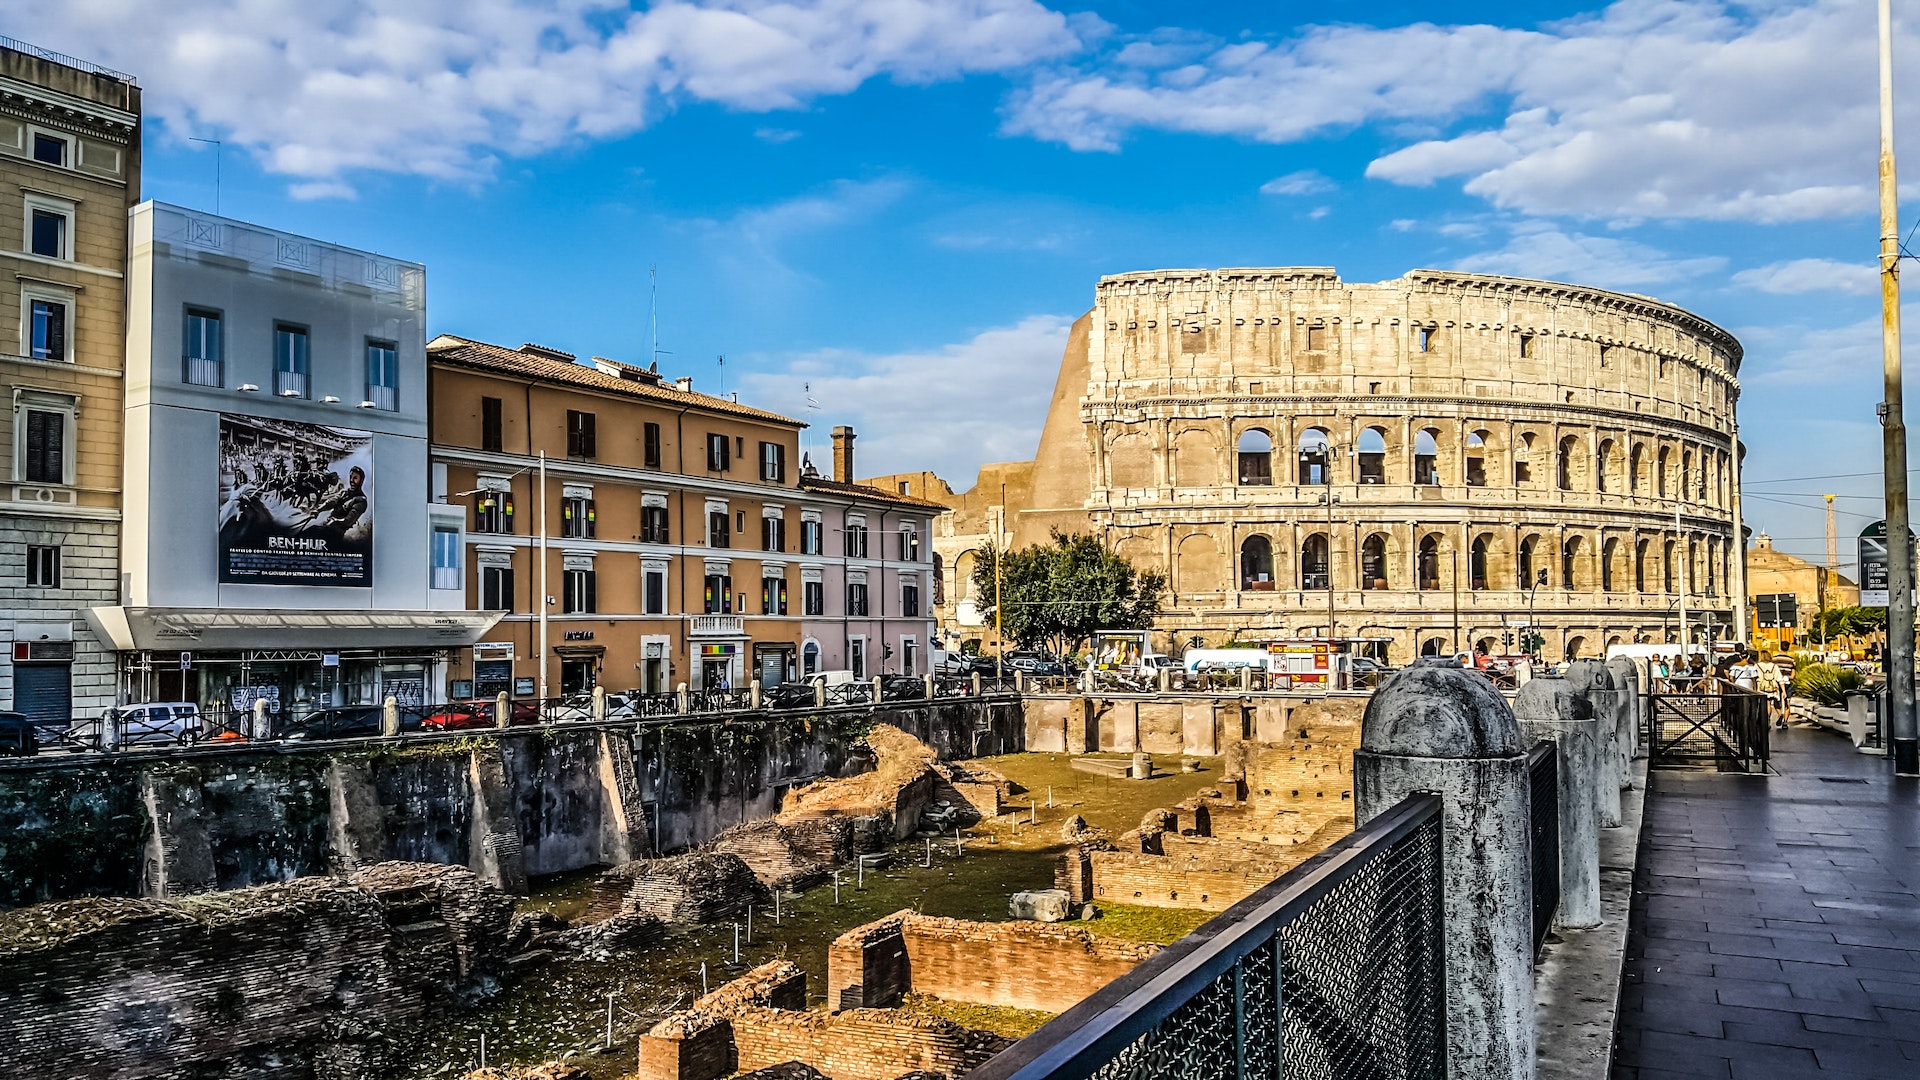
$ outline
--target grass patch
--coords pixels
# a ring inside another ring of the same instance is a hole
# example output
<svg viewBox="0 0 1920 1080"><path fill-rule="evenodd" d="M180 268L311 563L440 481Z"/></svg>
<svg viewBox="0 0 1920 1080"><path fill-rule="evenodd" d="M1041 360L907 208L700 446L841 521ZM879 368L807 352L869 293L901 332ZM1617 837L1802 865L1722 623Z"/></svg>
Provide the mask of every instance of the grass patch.
<svg viewBox="0 0 1920 1080"><path fill-rule="evenodd" d="M1022 1038L1032 1033L1054 1018L1055 1014L1042 1011L946 1001L926 994L908 993L899 1009L903 1012L949 1021L971 1029L986 1031L1009 1038Z"/></svg>
<svg viewBox="0 0 1920 1080"><path fill-rule="evenodd" d="M1099 903L1096 907L1101 917L1090 921L1074 921L1062 924L1081 928L1098 936L1164 945L1171 944L1209 921L1216 913L1203 910Z"/></svg>

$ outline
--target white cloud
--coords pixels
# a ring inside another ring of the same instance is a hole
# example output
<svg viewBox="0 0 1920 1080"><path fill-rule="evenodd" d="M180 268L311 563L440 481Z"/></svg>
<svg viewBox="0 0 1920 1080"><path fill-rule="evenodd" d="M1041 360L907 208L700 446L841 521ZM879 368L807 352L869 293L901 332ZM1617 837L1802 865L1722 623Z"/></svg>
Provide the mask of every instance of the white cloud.
<svg viewBox="0 0 1920 1080"><path fill-rule="evenodd" d="M1525 222L1514 226L1505 246L1452 261L1451 266L1463 270L1548 279L1618 289L1634 289L1685 281L1722 270L1726 261L1719 257L1675 258L1645 244L1627 240L1565 231L1542 222Z"/></svg>
<svg viewBox="0 0 1920 1080"><path fill-rule="evenodd" d="M175 0L25 0L8 8L8 32L134 73L143 82L145 107L176 136L217 133L256 154L268 170L302 180L305 195L340 194L353 170L395 171L464 183L488 175L498 155L525 155L584 140L631 133L682 101L702 101L746 111L792 109L822 95L847 93L873 77L918 84L976 72L1013 70L1079 47L1074 21L1031 0L663 0L637 12L622 0Z"/></svg>
<svg viewBox="0 0 1920 1080"><path fill-rule="evenodd" d="M819 428L850 422L859 434L858 471L863 477L931 468L960 491L969 487L982 463L1028 459L1034 455L1073 318L1038 314L1011 326L989 329L961 343L883 355L836 349L758 362L762 370L744 377L742 399L813 422L812 441L825 443ZM806 407L809 395L822 406L817 414ZM816 453L815 464L827 471L831 463Z"/></svg>
<svg viewBox="0 0 1920 1080"><path fill-rule="evenodd" d="M1742 6L1708 0L1621 0L1599 13L1532 30L1488 26L1310 27L1284 40L1215 41L1211 52L1154 67L1150 49L1118 62L1059 67L1016 96L1005 127L1083 150L1114 150L1132 128L1151 128L1290 142L1373 123L1455 129L1388 152L1371 164L1368 176L1406 186L1459 177L1466 190L1505 210L1617 220L1689 218L1777 222L1831 217L1871 209L1875 122L1873 9L1861 0L1783 0ZM1907 79L1903 115L1920 110L1920 91ZM1895 49L1911 56L1920 37L1903 27Z"/></svg>
<svg viewBox="0 0 1920 1080"><path fill-rule="evenodd" d="M1772 294L1792 294L1831 291L1865 295L1877 291L1878 271L1873 265L1864 263L1849 263L1823 258L1806 258L1774 263L1736 273L1731 279L1734 284Z"/></svg>
<svg viewBox="0 0 1920 1080"><path fill-rule="evenodd" d="M1281 196L1296 196L1317 194L1336 190L1337 186L1328 178L1316 170L1309 169L1293 172L1266 182L1259 189L1262 194Z"/></svg>

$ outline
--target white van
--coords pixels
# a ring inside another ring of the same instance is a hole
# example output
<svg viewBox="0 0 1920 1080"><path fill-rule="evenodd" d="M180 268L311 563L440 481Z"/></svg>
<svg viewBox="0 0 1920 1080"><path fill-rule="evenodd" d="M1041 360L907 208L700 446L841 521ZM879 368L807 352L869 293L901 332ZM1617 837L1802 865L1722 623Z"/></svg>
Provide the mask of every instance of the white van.
<svg viewBox="0 0 1920 1080"><path fill-rule="evenodd" d="M199 740L204 732L198 705L191 702L150 702L118 706L98 718L76 722L71 730L72 736L91 741L96 746L104 745L107 724L115 724L118 746L188 744Z"/></svg>
<svg viewBox="0 0 1920 1080"><path fill-rule="evenodd" d="M1259 671L1268 671L1270 667L1270 655L1265 649L1251 648L1231 649L1189 649L1183 657L1186 672L1192 674L1205 670L1233 670L1248 668Z"/></svg>

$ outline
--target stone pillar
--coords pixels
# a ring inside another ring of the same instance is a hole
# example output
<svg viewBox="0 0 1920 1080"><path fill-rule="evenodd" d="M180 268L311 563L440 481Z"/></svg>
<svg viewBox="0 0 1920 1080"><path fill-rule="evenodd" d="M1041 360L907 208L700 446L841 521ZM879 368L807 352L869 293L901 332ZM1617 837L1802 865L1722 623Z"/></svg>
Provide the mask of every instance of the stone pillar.
<svg viewBox="0 0 1920 1080"><path fill-rule="evenodd" d="M1554 743L1558 767L1560 859L1560 899L1555 925L1571 928L1589 928L1600 924L1598 788L1613 786L1602 765L1602 728L1589 702L1566 676L1538 675L1519 691L1513 707L1527 740Z"/></svg>
<svg viewBox="0 0 1920 1080"><path fill-rule="evenodd" d="M389 695L384 698L382 714L382 735L389 737L397 737L400 733L400 718L397 697Z"/></svg>
<svg viewBox="0 0 1920 1080"><path fill-rule="evenodd" d="M826 706L826 688L824 680L814 682L814 703L817 708ZM978 677L976 674L976 681Z"/></svg>
<svg viewBox="0 0 1920 1080"><path fill-rule="evenodd" d="M469 840L469 868L482 880L514 895L525 896L528 891L523 845L514 806L514 794L506 777L501 748L497 742L490 741L471 750L469 759L470 811ZM504 694L497 707L505 709Z"/></svg>
<svg viewBox="0 0 1920 1080"><path fill-rule="evenodd" d="M757 679L750 680L749 689L749 708L755 710L759 709L762 703L763 686L761 680Z"/></svg>
<svg viewBox="0 0 1920 1080"><path fill-rule="evenodd" d="M251 740L263 739L271 737L271 728L268 716L268 702L266 698L262 697L256 699L252 710L252 723L251 730L245 734Z"/></svg>
<svg viewBox="0 0 1920 1080"><path fill-rule="evenodd" d="M884 687L882 678L876 674L871 681L871 702L877 705L884 700Z"/></svg>
<svg viewBox="0 0 1920 1080"><path fill-rule="evenodd" d="M509 726L510 710L509 698L506 691L499 691L494 702L494 727L499 728L505 728Z"/></svg>
<svg viewBox="0 0 1920 1080"><path fill-rule="evenodd" d="M679 715L688 715L691 711L691 700L688 684L683 682L677 686L678 710Z"/></svg>
<svg viewBox="0 0 1920 1080"><path fill-rule="evenodd" d="M630 732L602 729L596 733L597 773L601 793L602 809L599 862L615 866L650 855L650 842Z"/></svg>
<svg viewBox="0 0 1920 1080"><path fill-rule="evenodd" d="M1437 792L1444 802L1443 870L1446 989L1450 1074L1455 1080L1532 1080L1535 1038L1532 979L1529 781L1520 733L1512 712L1486 679L1464 670L1452 658L1426 658L1393 676L1372 696L1364 716L1361 747L1355 754L1355 820L1362 825L1414 793Z"/></svg>
<svg viewBox="0 0 1920 1080"><path fill-rule="evenodd" d="M328 832L329 860L336 869L350 870L387 859L386 816L368 767L362 763L335 758L329 762L326 780L329 802Z"/></svg>
<svg viewBox="0 0 1920 1080"><path fill-rule="evenodd" d="M597 723L604 722L606 718L606 694L603 686L596 683L592 690L591 696L590 715L592 720Z"/></svg>
<svg viewBox="0 0 1920 1080"><path fill-rule="evenodd" d="M1640 735L1644 719L1644 701L1641 695L1640 669L1635 662L1625 656L1617 656L1607 661L1607 667L1614 679L1616 691L1624 708L1615 720L1624 726L1616 727L1615 736L1620 745L1619 751L1625 764L1621 781L1622 788L1631 787L1632 777L1631 762L1640 755Z"/></svg>
<svg viewBox="0 0 1920 1080"><path fill-rule="evenodd" d="M1621 790L1626 770L1626 760L1618 755L1617 732L1620 724L1619 713L1623 703L1616 691L1612 674L1601 660L1577 660L1570 665L1566 676L1573 689L1588 701L1596 724L1596 758L1598 770L1595 792L1600 828L1617 828L1622 820Z"/></svg>
<svg viewBox="0 0 1920 1080"><path fill-rule="evenodd" d="M150 823L141 879L141 895L156 898L167 898L212 891L219 887L207 822L210 812L203 802L198 771L190 769L149 768L140 775L141 795Z"/></svg>
<svg viewBox="0 0 1920 1080"><path fill-rule="evenodd" d="M971 686L971 693L975 696L981 696L983 692L983 682L981 672L975 671L970 674Z"/></svg>
<svg viewBox="0 0 1920 1080"><path fill-rule="evenodd" d="M936 697L937 689L935 676L931 673L927 673L923 677L926 699L931 701Z"/></svg>

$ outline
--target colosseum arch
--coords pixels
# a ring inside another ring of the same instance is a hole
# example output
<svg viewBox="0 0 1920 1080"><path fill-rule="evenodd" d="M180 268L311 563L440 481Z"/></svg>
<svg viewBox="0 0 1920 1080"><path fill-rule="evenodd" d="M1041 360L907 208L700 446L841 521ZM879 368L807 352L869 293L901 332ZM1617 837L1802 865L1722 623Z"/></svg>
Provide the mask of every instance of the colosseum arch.
<svg viewBox="0 0 1920 1080"><path fill-rule="evenodd" d="M1174 568L1175 589L1180 595L1210 594L1225 591L1226 574L1219 547L1214 537L1206 533L1194 533L1182 538L1176 550L1176 564Z"/></svg>
<svg viewBox="0 0 1920 1080"><path fill-rule="evenodd" d="M1608 437L1600 441L1596 449L1595 466L1595 491L1602 493L1618 493L1625 485L1615 478L1616 466L1616 442Z"/></svg>
<svg viewBox="0 0 1920 1080"><path fill-rule="evenodd" d="M1385 428L1377 426L1368 426L1359 433L1356 448L1356 458L1358 471L1357 482L1363 485L1377 485L1386 483L1388 446Z"/></svg>
<svg viewBox="0 0 1920 1080"><path fill-rule="evenodd" d="M1663 552L1661 562L1663 586L1662 591L1667 594L1672 594L1676 592L1676 576L1678 565L1676 558L1676 541L1669 539L1664 542Z"/></svg>
<svg viewBox="0 0 1920 1080"><path fill-rule="evenodd" d="M1439 532L1430 532L1421 536L1416 546L1415 579L1420 590L1438 590L1442 586L1441 565L1445 539Z"/></svg>
<svg viewBox="0 0 1920 1080"><path fill-rule="evenodd" d="M1534 485L1533 460L1535 450L1538 440L1533 432L1523 432L1518 437L1518 441L1513 450L1514 469L1513 482L1516 487L1526 488Z"/></svg>
<svg viewBox="0 0 1920 1080"><path fill-rule="evenodd" d="M1681 501L1686 501L1692 497L1694 485L1694 456L1691 448L1682 450L1680 461L1678 496Z"/></svg>
<svg viewBox="0 0 1920 1080"><path fill-rule="evenodd" d="M1561 548L1560 587L1565 590L1576 591L1592 591L1591 573L1586 564L1589 546L1579 534L1570 534L1563 540Z"/></svg>
<svg viewBox="0 0 1920 1080"><path fill-rule="evenodd" d="M1473 591L1485 591L1492 586L1491 572L1495 539L1492 533L1479 533L1473 537L1469 550L1469 563L1468 586Z"/></svg>
<svg viewBox="0 0 1920 1080"><path fill-rule="evenodd" d="M1301 433L1297 443L1298 476L1297 483L1304 486L1316 486L1330 483L1331 463L1332 452L1329 434L1324 428L1310 427Z"/></svg>
<svg viewBox="0 0 1920 1080"><path fill-rule="evenodd" d="M1273 544L1267 536L1258 533L1247 536L1242 542L1240 548L1240 588L1249 591L1272 591L1276 586L1274 551Z"/></svg>
<svg viewBox="0 0 1920 1080"><path fill-rule="evenodd" d="M1163 560L1158 546L1154 537L1137 533L1120 537L1113 545L1114 552L1125 559L1138 570L1145 571L1158 570Z"/></svg>
<svg viewBox="0 0 1920 1080"><path fill-rule="evenodd" d="M1324 591L1328 588L1332 568L1329 538L1325 532L1314 532L1304 537L1301 542L1300 559L1300 577L1299 588L1308 591Z"/></svg>
<svg viewBox="0 0 1920 1080"><path fill-rule="evenodd" d="M934 551L932 561L932 602L935 607L946 604L948 595L945 560L940 552Z"/></svg>
<svg viewBox="0 0 1920 1080"><path fill-rule="evenodd" d="M1650 546L1650 540L1644 537L1637 540L1634 545L1633 562L1633 571L1634 591L1639 594L1648 592L1648 569L1647 564Z"/></svg>
<svg viewBox="0 0 1920 1080"><path fill-rule="evenodd" d="M1249 428L1242 433L1237 441L1238 482L1244 486L1269 486L1273 484L1273 442L1269 432L1260 428Z"/></svg>
<svg viewBox="0 0 1920 1080"><path fill-rule="evenodd" d="M1441 483L1439 465L1439 430L1432 428L1424 428L1417 431L1414 436L1413 483L1420 486L1437 486Z"/></svg>
<svg viewBox="0 0 1920 1080"><path fill-rule="evenodd" d="M1619 591L1619 586L1624 575L1622 571L1623 563L1619 538L1615 537L1608 537L1602 541L1600 556L1601 591L1609 593Z"/></svg>
<svg viewBox="0 0 1920 1080"><path fill-rule="evenodd" d="M1374 532L1367 535L1361 544L1360 575L1360 588L1364 590L1384 590L1392 587L1389 559L1390 539L1386 532Z"/></svg>
<svg viewBox="0 0 1920 1080"><path fill-rule="evenodd" d="M1574 635L1566 639L1564 659L1571 661L1584 658L1587 647L1587 638L1583 635Z"/></svg>
<svg viewBox="0 0 1920 1080"><path fill-rule="evenodd" d="M1669 497L1670 448L1663 446L1658 451L1655 468L1655 496L1663 500Z"/></svg>
<svg viewBox="0 0 1920 1080"><path fill-rule="evenodd" d="M973 579L979 558L978 550L970 548L961 552L953 559L954 596L957 601L967 601L975 598Z"/></svg>
<svg viewBox="0 0 1920 1080"><path fill-rule="evenodd" d="M1487 429L1472 430L1466 435L1464 483L1467 487L1487 487L1491 454L1488 443L1492 435Z"/></svg>
<svg viewBox="0 0 1920 1080"><path fill-rule="evenodd" d="M1218 441L1213 431L1202 427L1186 427L1174 434L1172 459L1173 483L1181 487L1203 487L1220 484Z"/></svg>
<svg viewBox="0 0 1920 1080"><path fill-rule="evenodd" d="M1108 448L1108 482L1111 487L1126 489L1143 489L1155 486L1153 452L1151 441L1144 433L1124 431L1113 439Z"/></svg>
<svg viewBox="0 0 1920 1080"><path fill-rule="evenodd" d="M1588 491L1586 462L1580 451L1580 436L1570 434L1561 437L1557 445L1555 465L1556 486L1562 491Z"/></svg>
<svg viewBox="0 0 1920 1080"><path fill-rule="evenodd" d="M1534 588L1540 577L1548 569L1541 557L1543 538L1539 533L1523 536L1517 547L1515 562L1517 589L1524 591Z"/></svg>
<svg viewBox="0 0 1920 1080"><path fill-rule="evenodd" d="M1635 441L1629 453L1626 477L1627 489L1630 494L1637 494L1647 489L1645 471L1645 445Z"/></svg>

